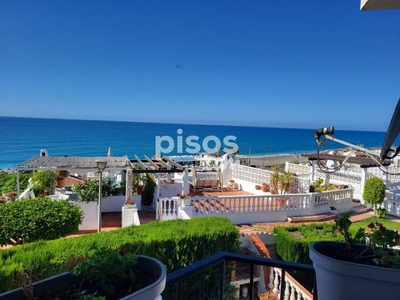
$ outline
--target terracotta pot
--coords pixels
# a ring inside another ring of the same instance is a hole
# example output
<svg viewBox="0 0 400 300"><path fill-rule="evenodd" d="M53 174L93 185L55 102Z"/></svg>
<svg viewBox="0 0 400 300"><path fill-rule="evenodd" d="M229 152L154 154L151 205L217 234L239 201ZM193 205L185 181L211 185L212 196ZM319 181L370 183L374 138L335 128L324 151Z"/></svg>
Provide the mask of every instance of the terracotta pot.
<svg viewBox="0 0 400 300"><path fill-rule="evenodd" d="M267 183L263 183L262 186L262 191L264 192L268 192L269 190L269 185Z"/></svg>
<svg viewBox="0 0 400 300"><path fill-rule="evenodd" d="M255 185L255 189L257 190L261 190L261 186L259 185Z"/></svg>

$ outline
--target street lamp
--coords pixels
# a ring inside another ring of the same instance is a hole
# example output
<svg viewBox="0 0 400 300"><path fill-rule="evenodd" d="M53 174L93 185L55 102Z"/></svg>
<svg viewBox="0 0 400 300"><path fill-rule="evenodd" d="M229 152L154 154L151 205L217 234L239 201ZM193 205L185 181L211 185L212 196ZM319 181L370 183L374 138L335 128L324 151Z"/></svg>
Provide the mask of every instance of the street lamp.
<svg viewBox="0 0 400 300"><path fill-rule="evenodd" d="M102 231L101 230L101 222L102 224L101 215L101 208L102 190L102 173L105 169L107 165L107 162L103 161L97 161L97 168L100 174L99 179L99 190L98 209L98 232Z"/></svg>

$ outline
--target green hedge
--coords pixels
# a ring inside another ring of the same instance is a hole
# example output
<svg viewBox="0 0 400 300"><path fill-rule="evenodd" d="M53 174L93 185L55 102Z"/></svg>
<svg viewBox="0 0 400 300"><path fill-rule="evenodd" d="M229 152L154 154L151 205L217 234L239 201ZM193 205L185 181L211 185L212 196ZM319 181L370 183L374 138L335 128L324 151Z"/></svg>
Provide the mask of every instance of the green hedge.
<svg viewBox="0 0 400 300"><path fill-rule="evenodd" d="M83 213L79 206L74 205L67 201L63 200L56 201L49 198L37 198L35 199L22 199L0 204L0 214L1 218L0 227L0 245L15 244L19 244L41 240L47 240L56 239L76 232L83 219Z"/></svg>
<svg viewBox="0 0 400 300"><path fill-rule="evenodd" d="M33 266L38 279L43 278L59 273L68 269L65 262L71 255L89 257L101 247L107 247L111 249L117 249L122 246L129 251L139 254L149 255L158 259L166 265L168 271L173 271L184 267L196 261L221 251L229 251L236 252L239 248L239 234L237 229L228 218L210 217L205 217L188 220L175 220L149 223L138 226L132 226L118 230L85 235L73 238L67 238L50 241L41 241L14 247L0 251L0 292L16 287L16 279L23 266Z"/></svg>
<svg viewBox="0 0 400 300"><path fill-rule="evenodd" d="M277 253L283 260L293 262L311 264L312 262L309 257L309 247L311 242L322 240L341 241L345 241L342 235L333 232L333 224L310 224L312 225L307 225L284 227L278 227L273 230L276 235L276 241Z"/></svg>

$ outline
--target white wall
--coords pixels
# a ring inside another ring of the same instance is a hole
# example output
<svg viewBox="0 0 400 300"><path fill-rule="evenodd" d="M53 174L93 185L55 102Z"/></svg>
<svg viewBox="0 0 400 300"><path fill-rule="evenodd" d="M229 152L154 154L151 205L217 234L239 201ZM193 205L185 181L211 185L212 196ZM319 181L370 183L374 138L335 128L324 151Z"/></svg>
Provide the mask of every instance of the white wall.
<svg viewBox="0 0 400 300"><path fill-rule="evenodd" d="M159 189L160 195L159 197L162 198L174 197L178 194L180 195L182 192L182 182L177 182L179 183L174 182L176 183L166 184L161 184Z"/></svg>
<svg viewBox="0 0 400 300"><path fill-rule="evenodd" d="M124 206L125 200L125 195L121 195L119 196L113 196L103 197L102 200L102 204L101 211L104 212L120 212L122 209L123 204Z"/></svg>
<svg viewBox="0 0 400 300"><path fill-rule="evenodd" d="M72 203L81 207L81 208L84 213L84 219L81 225L79 225L79 230L97 230L98 224L97 206L97 202L91 202L87 203L83 202L79 202L71 201L71 203Z"/></svg>

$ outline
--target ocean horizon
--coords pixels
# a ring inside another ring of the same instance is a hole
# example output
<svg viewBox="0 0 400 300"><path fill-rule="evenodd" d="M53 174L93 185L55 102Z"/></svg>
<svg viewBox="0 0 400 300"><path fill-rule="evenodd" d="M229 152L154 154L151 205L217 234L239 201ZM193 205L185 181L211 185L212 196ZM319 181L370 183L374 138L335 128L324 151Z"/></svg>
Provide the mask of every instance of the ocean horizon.
<svg viewBox="0 0 400 300"><path fill-rule="evenodd" d="M161 155L187 155L204 152L208 149L215 149L219 141L222 148L229 148L236 144L240 154L246 156L257 156L316 152L316 144L313 134L313 129L243 126L183 124L117 121L79 120L13 117L0 117L0 169L12 168L34 156L38 156L41 149L46 149L50 156L106 156L110 147L114 156L122 156L127 155L130 159L134 159L135 155L142 159L146 154L149 158L156 154L157 150L167 150ZM339 130L335 129L335 137L350 143L368 148L381 147L386 132L371 131ZM327 140L324 149L330 149L345 148L341 144Z"/></svg>

